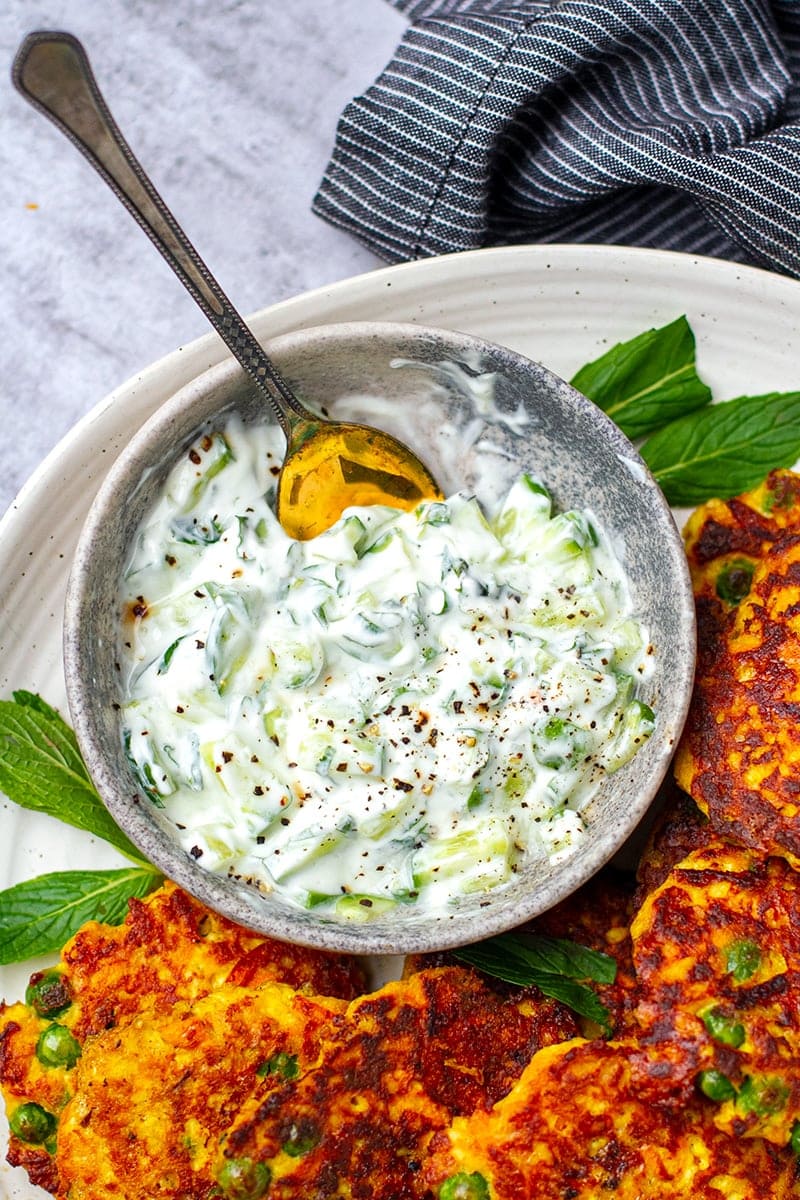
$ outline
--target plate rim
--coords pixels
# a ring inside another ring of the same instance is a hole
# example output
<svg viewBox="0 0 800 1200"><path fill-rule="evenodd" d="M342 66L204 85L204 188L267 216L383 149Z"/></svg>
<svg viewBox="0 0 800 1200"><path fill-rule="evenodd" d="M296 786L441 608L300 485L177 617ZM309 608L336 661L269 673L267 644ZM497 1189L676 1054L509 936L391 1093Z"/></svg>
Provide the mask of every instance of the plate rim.
<svg viewBox="0 0 800 1200"><path fill-rule="evenodd" d="M400 282L452 267L455 271L467 270L474 264L479 268L493 260L513 262L522 257L533 262L555 256L561 259L606 260L620 264L629 257L636 265L650 263L684 271L690 267L726 278L739 274L752 282L765 284L772 291L783 286L796 290L800 302L800 280L759 267L742 264L729 260L662 249L598 244L559 243L532 243L512 246L487 247L374 268L297 294L253 311L244 317L258 337L270 336L262 329L278 316L291 315L292 311L367 286L393 285L396 278ZM196 356L210 355L205 364L206 369L229 357L229 352L217 334L209 331L167 353L127 378L90 408L49 451L25 482L0 519L0 558L8 534L17 516L26 509L62 458L83 439L84 433L104 415L115 408L130 391L157 378L181 361L193 361Z"/></svg>

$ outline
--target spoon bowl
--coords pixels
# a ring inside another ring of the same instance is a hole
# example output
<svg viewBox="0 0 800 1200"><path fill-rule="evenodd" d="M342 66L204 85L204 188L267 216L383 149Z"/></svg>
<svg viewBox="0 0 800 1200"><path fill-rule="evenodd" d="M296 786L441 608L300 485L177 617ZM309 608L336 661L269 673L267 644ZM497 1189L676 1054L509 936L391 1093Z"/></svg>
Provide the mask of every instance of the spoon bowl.
<svg viewBox="0 0 800 1200"><path fill-rule="evenodd" d="M422 500L441 498L441 493L430 472L407 446L389 434L366 425L309 418L294 425L292 441L279 478L276 503L277 516L285 531L296 540L307 540L329 529L347 507L379 504L406 510L414 509Z"/></svg>
<svg viewBox="0 0 800 1200"><path fill-rule="evenodd" d="M363 426L327 420L308 411L247 326L189 240L125 140L98 87L82 43L69 33L40 31L26 36L16 55L11 76L19 92L39 111L49 118L85 156L147 234L270 405L288 441L278 491L277 515L287 534L303 541L331 527L346 508L355 504L384 504L405 510L424 500L442 496L432 475L405 444L387 434Z"/></svg>

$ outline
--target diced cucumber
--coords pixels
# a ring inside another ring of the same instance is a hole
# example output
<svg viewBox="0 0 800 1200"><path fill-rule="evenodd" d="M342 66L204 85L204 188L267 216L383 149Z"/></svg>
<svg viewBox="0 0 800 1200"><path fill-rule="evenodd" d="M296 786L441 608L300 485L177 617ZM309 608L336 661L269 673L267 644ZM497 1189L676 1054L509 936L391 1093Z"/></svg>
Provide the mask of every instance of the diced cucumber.
<svg viewBox="0 0 800 1200"><path fill-rule="evenodd" d="M262 820L288 807L283 801L292 794L276 773L274 758L254 740L249 741L231 731L221 740L205 743L199 751L207 767L208 774L225 793L232 798L244 814L258 814Z"/></svg>
<svg viewBox="0 0 800 1200"><path fill-rule="evenodd" d="M589 741L587 732L570 719L559 717L551 717L537 723L532 730L532 746L535 757L541 765L555 771L574 766L587 752Z"/></svg>
<svg viewBox="0 0 800 1200"><path fill-rule="evenodd" d="M490 816L479 827L467 829L452 836L427 843L414 853L412 861L412 874L414 886L420 888L439 882L458 878L458 891L469 893L485 890L507 881L511 877L514 849L506 822Z"/></svg>
<svg viewBox="0 0 800 1200"><path fill-rule="evenodd" d="M335 895L312 891L307 894L305 902L307 908L330 907L337 918L352 923L366 923L390 912L400 903L407 903L412 898L407 895L380 896L375 894L357 893Z"/></svg>
<svg viewBox="0 0 800 1200"><path fill-rule="evenodd" d="M388 805L383 811L371 815L359 817L358 824L358 833L374 841L378 841L389 837L397 831L403 831L415 814L416 802L405 795L394 806Z"/></svg>
<svg viewBox="0 0 800 1200"><path fill-rule="evenodd" d="M327 531L324 537L315 539L310 554L312 565L315 560L341 564L354 564L363 551L363 545L370 536L370 531L362 518L354 513L347 513L332 527Z"/></svg>
<svg viewBox="0 0 800 1200"><path fill-rule="evenodd" d="M343 823L341 827L327 828L320 827L306 831L297 836L288 838L278 854L273 855L270 860L270 869L273 876L279 883L283 883L337 850L354 829L351 823Z"/></svg>
<svg viewBox="0 0 800 1200"><path fill-rule="evenodd" d="M373 540L360 549L359 557L365 556L363 555L380 553L389 546L396 535L392 530L384 530L379 532Z"/></svg>
<svg viewBox="0 0 800 1200"><path fill-rule="evenodd" d="M232 451L227 439L221 432L215 431L200 438L190 449L178 472L173 475L171 482L171 497L179 512L186 514L191 512L205 495L210 484L233 459Z"/></svg>
<svg viewBox="0 0 800 1200"><path fill-rule="evenodd" d="M210 673L219 696L224 695L235 675L247 662L253 643L254 630L252 617L248 610L246 598L243 593L232 588L215 588L213 598L217 607L206 638L205 653Z"/></svg>
<svg viewBox="0 0 800 1200"><path fill-rule="evenodd" d="M489 760L491 751L489 732L476 724L475 726L458 726L439 735L436 746L436 771L438 783L462 785L456 791L471 790L473 782L486 766Z"/></svg>
<svg viewBox="0 0 800 1200"><path fill-rule="evenodd" d="M236 553L238 558L243 561L253 560L267 551L270 541L276 533L282 535L281 531L273 514L268 510L265 512L252 512L236 518L238 529L238 539Z"/></svg>
<svg viewBox="0 0 800 1200"><path fill-rule="evenodd" d="M354 614L344 627L348 631L340 633L342 646L349 655L361 661L389 660L401 650L408 635L408 627L401 612L388 610L379 611L361 611Z"/></svg>
<svg viewBox="0 0 800 1200"><path fill-rule="evenodd" d="M612 664L618 669L629 672L635 669L641 662L646 645L640 623L631 619L617 621L613 628L614 655Z"/></svg>
<svg viewBox="0 0 800 1200"><path fill-rule="evenodd" d="M312 770L336 783L343 783L349 779L360 779L371 775L380 780L385 770L387 747L384 738L368 736L363 730L331 728L326 726L303 735L292 748L293 759L303 770Z"/></svg>
<svg viewBox="0 0 800 1200"><path fill-rule="evenodd" d="M208 518L183 516L185 517L175 517L171 523L170 534L175 541L194 546L205 546L217 543L223 535L223 529L214 518Z"/></svg>
<svg viewBox="0 0 800 1200"><path fill-rule="evenodd" d="M176 792L176 785L169 767L164 763L162 753L151 738L141 730L135 731L130 728L123 728L123 742L125 755L145 795L158 807L163 807L163 798Z"/></svg>
<svg viewBox="0 0 800 1200"><path fill-rule="evenodd" d="M190 730L187 735L176 739L174 745L163 744L163 753L174 769L173 775L177 783L182 783L193 791L199 791L203 786L203 778L201 766L200 743L196 732Z"/></svg>
<svg viewBox="0 0 800 1200"><path fill-rule="evenodd" d="M294 690L310 686L319 676L325 664L325 657L321 644L309 635L306 640L294 639L286 639L273 645L271 649L275 659L275 672L272 684Z"/></svg>
<svg viewBox="0 0 800 1200"><path fill-rule="evenodd" d="M419 518L422 525L438 526L437 525L451 524L451 515L450 508L446 503L432 502L420 507Z"/></svg>
<svg viewBox="0 0 800 1200"><path fill-rule="evenodd" d="M263 718L264 729L268 738L276 744L282 744L286 741L287 723L286 711L280 707L274 707L265 712Z"/></svg>
<svg viewBox="0 0 800 1200"><path fill-rule="evenodd" d="M421 617L426 618L442 615L448 611L450 604L447 591L439 584L431 586L419 581L417 588L419 598L418 609Z"/></svg>
<svg viewBox="0 0 800 1200"><path fill-rule="evenodd" d="M655 727L655 714L649 706L640 700L633 700L624 711L621 725L612 743L599 755L599 759L607 772L612 773L628 762L652 733Z"/></svg>
<svg viewBox="0 0 800 1200"><path fill-rule="evenodd" d="M541 529L550 520L552 503L548 492L528 475L524 473L512 486L501 508L492 522L493 529L497 536L517 553L523 546L536 539Z"/></svg>

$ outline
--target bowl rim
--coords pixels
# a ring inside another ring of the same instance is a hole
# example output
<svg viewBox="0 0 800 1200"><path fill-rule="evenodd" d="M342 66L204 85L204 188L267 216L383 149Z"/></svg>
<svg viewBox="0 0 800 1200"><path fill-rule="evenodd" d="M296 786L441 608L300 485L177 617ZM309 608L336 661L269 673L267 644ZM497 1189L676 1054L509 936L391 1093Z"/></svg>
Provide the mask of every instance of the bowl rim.
<svg viewBox="0 0 800 1200"><path fill-rule="evenodd" d="M349 321L301 328L264 341L265 350L277 359L310 343L358 338L434 338L454 346L488 352L535 370L564 388L572 404L591 409L593 418L618 450L631 460L644 481L661 522L661 532L677 570L674 585L675 608L687 654L670 666L671 716L653 758L648 783L628 806L618 832L587 838L577 852L565 859L556 879L569 879L568 886L547 888L542 904L520 890L513 919L492 920L492 898L481 914L482 930L471 935L457 909L454 914L430 913L424 926L393 922L390 935L381 936L378 923L350 923L309 919L307 913L299 922L290 909L270 911L267 903L264 922L254 919L252 900L259 892L206 869L184 851L147 812L147 801L134 799L122 787L100 747L90 696L91 686L83 671L90 634L88 587L95 567L90 547L115 507L121 483L142 481L150 470L160 470L171 455L165 452L157 462L144 450L150 441L162 437L175 415L195 406L209 391L246 374L230 355L183 385L138 428L114 461L93 500L79 536L68 581L64 609L63 634L64 671L70 715L83 758L105 807L134 844L149 843L142 855L176 884L225 916L268 937L318 949L355 954L406 954L448 949L509 930L540 914L581 886L612 858L645 816L664 779L689 708L696 656L695 608L688 565L680 535L667 501L635 447L605 413L544 365L502 345L459 331L396 321ZM505 886L493 894L509 893Z"/></svg>

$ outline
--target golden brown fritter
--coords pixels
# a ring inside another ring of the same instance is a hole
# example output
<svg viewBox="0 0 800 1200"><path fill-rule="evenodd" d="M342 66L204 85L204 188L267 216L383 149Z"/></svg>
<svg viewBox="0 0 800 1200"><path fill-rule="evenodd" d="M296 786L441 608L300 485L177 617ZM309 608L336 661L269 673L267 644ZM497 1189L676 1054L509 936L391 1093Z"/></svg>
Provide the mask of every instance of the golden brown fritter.
<svg viewBox="0 0 800 1200"><path fill-rule="evenodd" d="M647 897L632 926L633 954L639 989L637 1013L642 1053L636 1061L642 1092L661 1104L676 1107L691 1103L699 1088L716 1101L714 1123L736 1139L760 1135L781 1146L790 1140L800 1113L800 877L783 859L764 857L721 840L693 853L674 868L662 885Z"/></svg>
<svg viewBox="0 0 800 1200"><path fill-rule="evenodd" d="M132 899L127 920L117 927L90 922L65 946L56 968L35 974L30 982L37 996L34 1004L0 1005L0 1086L12 1125L8 1161L26 1167L33 1181L54 1192L57 1180L52 1153L53 1138L47 1127L56 1123L74 1087L75 1060L90 1038L150 1011L169 1013L181 1001L194 1002L227 982L254 987L279 979L304 992L351 998L363 989L363 973L355 960L275 942L240 927L214 913L169 882L142 901ZM13 1130L25 1116L30 1118L20 1137ZM42 1038L52 1045L50 1051L39 1046Z"/></svg>
<svg viewBox="0 0 800 1200"><path fill-rule="evenodd" d="M664 790L664 803L651 829L637 866L636 877L637 886L633 898L633 911L639 910L648 894L661 885L675 866L695 850L707 846L711 832L707 818L690 796L668 781Z"/></svg>
<svg viewBox="0 0 800 1200"><path fill-rule="evenodd" d="M39 1037L53 1024L66 1025L62 1015L49 1019L40 1018L28 1005L18 1003L0 1008L0 1085L9 1119L13 1121L30 1104L38 1105L44 1111L39 1120L55 1123L69 1095L69 1080L73 1069L64 1065L43 1066L35 1053ZM48 1138L31 1142L14 1135L13 1124L6 1157L11 1165L24 1167L33 1183L55 1194L58 1178L53 1155L54 1143L44 1146Z"/></svg>
<svg viewBox="0 0 800 1200"><path fill-rule="evenodd" d="M676 1113L665 1114L642 1098L628 1056L628 1043L577 1040L538 1051L512 1091L490 1111L454 1120L450 1128L434 1136L421 1179L432 1195L486 1200L621 1200L785 1200L799 1195L794 1156L755 1138L741 1143L716 1129L711 1118L713 1105L701 1099Z"/></svg>
<svg viewBox="0 0 800 1200"><path fill-rule="evenodd" d="M426 1143L433 1132L447 1127L453 1115L487 1109L507 1092L538 1047L572 1036L576 1026L559 1005L520 992L503 998L472 971L459 967L439 967L420 972L356 1000L325 1032L319 1066L275 1089L264 1102L245 1109L224 1142L224 1170L252 1171L256 1163L269 1174L269 1200L345 1196L352 1200L401 1200L418 1195L418 1180Z"/></svg>
<svg viewBox="0 0 800 1200"><path fill-rule="evenodd" d="M76 1021L76 1033L80 1038L117 1023L146 1004L169 1006L179 999L190 1000L207 993L229 978L234 982L255 985L274 978L314 993L351 998L363 990L363 976L356 960L279 942L256 934L215 913L171 883L167 883L142 901L131 900L127 920L117 927L90 922L63 948L62 959L80 1014Z"/></svg>
<svg viewBox="0 0 800 1200"><path fill-rule="evenodd" d="M63 1111L59 1125L56 1160L60 1184L58 1196L75 1200L154 1200L204 1200L216 1191L215 1169L219 1139L247 1099L262 1099L286 1074L301 1073L318 1057L320 1032L330 1018L345 1009L345 1001L310 997L274 981L253 989L226 984L193 1003L179 1002L168 1011L149 1011L89 1040L72 1080L74 1095Z"/></svg>
<svg viewBox="0 0 800 1200"><path fill-rule="evenodd" d="M800 476L788 471L775 471L757 490L727 502L713 501L697 510L687 526L686 541L696 598L698 622L698 661L693 701L676 760L676 779L708 815L714 830L765 853L782 855L800 868Z"/></svg>

